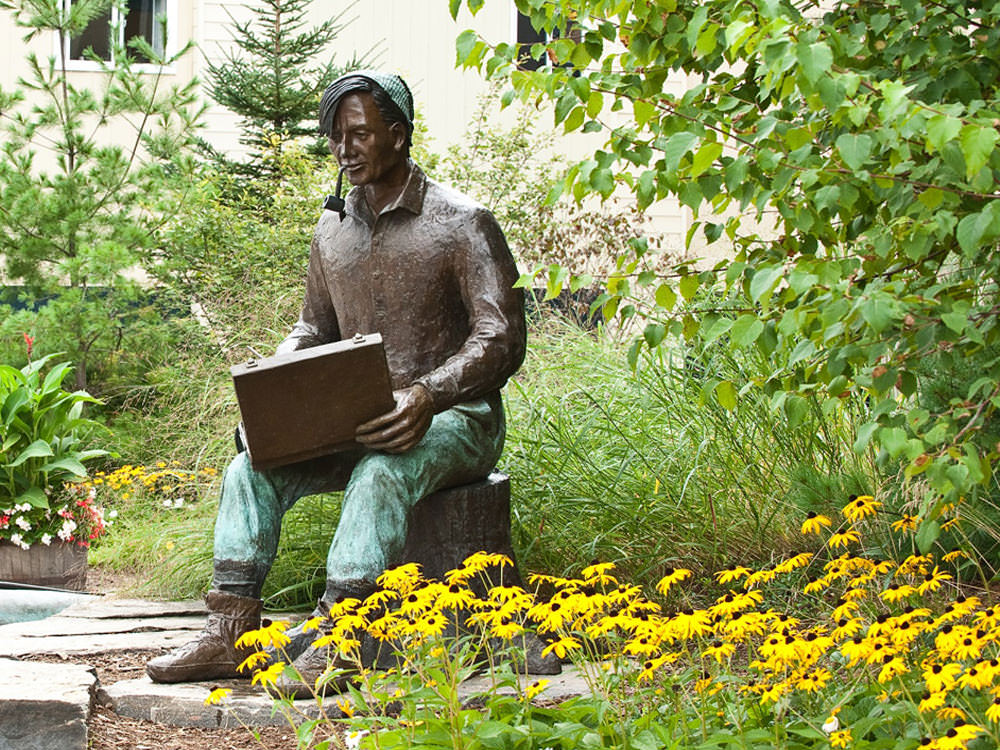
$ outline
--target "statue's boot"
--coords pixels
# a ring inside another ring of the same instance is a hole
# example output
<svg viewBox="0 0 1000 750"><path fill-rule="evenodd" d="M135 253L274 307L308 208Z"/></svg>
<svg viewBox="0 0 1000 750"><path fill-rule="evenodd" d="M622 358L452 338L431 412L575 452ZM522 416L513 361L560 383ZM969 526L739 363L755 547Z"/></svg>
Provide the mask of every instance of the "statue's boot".
<svg viewBox="0 0 1000 750"><path fill-rule="evenodd" d="M358 664L340 655L335 645L315 647L311 644L291 664L293 674L283 674L274 683L274 692L281 697L295 699L326 695L344 692L351 681L357 677Z"/></svg>
<svg viewBox="0 0 1000 750"><path fill-rule="evenodd" d="M251 677L251 672L241 673L236 669L254 648L236 648L235 642L245 632L261 627L262 600L217 590L208 592L205 599L209 612L207 623L201 633L192 641L165 655L154 658L146 663L146 672L154 682L163 683L189 682Z"/></svg>

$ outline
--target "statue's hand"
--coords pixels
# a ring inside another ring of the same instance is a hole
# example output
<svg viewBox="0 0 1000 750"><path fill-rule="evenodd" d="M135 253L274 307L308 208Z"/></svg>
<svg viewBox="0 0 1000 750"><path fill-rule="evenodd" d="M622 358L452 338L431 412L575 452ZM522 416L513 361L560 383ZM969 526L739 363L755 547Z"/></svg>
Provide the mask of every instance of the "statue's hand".
<svg viewBox="0 0 1000 750"><path fill-rule="evenodd" d="M355 437L357 441L371 449L394 453L401 453L407 451L417 444L429 428L434 413L432 400L428 391L422 385L417 385L394 391L396 405L393 410L358 426Z"/></svg>

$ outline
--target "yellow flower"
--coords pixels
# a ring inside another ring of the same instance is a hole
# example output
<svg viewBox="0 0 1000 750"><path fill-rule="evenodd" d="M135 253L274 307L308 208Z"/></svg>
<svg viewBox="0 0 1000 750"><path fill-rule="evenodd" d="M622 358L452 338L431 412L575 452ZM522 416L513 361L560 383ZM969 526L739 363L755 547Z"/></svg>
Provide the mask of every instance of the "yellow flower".
<svg viewBox="0 0 1000 750"><path fill-rule="evenodd" d="M965 712L961 709L953 706L946 706L937 712L937 718L944 720L965 720L966 716Z"/></svg>
<svg viewBox="0 0 1000 750"><path fill-rule="evenodd" d="M274 685L277 680L282 674L286 666L284 661L277 661L266 669L256 672L251 680L251 684L260 684L261 686Z"/></svg>
<svg viewBox="0 0 1000 750"><path fill-rule="evenodd" d="M706 610L697 610L685 609L671 617L667 623L667 632L673 637L686 640L709 633L711 629L710 619Z"/></svg>
<svg viewBox="0 0 1000 750"><path fill-rule="evenodd" d="M918 585L917 590L921 596L929 591L935 591L940 588L945 580L951 580L953 577L946 572L942 571L935 565L932 572L925 573L923 581Z"/></svg>
<svg viewBox="0 0 1000 750"><path fill-rule="evenodd" d="M861 495L853 499L843 508L842 513L851 523L855 523L867 517L875 514L882 505L882 503L876 500L870 495Z"/></svg>
<svg viewBox="0 0 1000 750"><path fill-rule="evenodd" d="M580 641L570 636L564 636L550 644L543 650L542 655L544 657L551 653L555 653L559 658L563 658L571 651L578 650L581 646Z"/></svg>
<svg viewBox="0 0 1000 750"><path fill-rule="evenodd" d="M675 584L692 576L691 570L682 568L676 569L672 568L668 568L665 574L656 585L657 591L663 595L666 596L670 588Z"/></svg>
<svg viewBox="0 0 1000 750"><path fill-rule="evenodd" d="M420 565L416 563L408 563L386 570L375 580L380 587L405 594L412 590L420 579L421 571Z"/></svg>
<svg viewBox="0 0 1000 750"><path fill-rule="evenodd" d="M759 605L763 599L763 593L758 590L738 593L731 591L725 595L716 599L716 603L708 610L714 616L723 616L728 617L736 613Z"/></svg>
<svg viewBox="0 0 1000 750"><path fill-rule="evenodd" d="M899 601L908 597L917 592L916 588L908 584L892 584L878 596L884 600L891 603Z"/></svg>
<svg viewBox="0 0 1000 750"><path fill-rule="evenodd" d="M996 697L986 710L986 717L991 721L995 723L1000 723L1000 697Z"/></svg>
<svg viewBox="0 0 1000 750"><path fill-rule="evenodd" d="M742 566L738 566L734 568L716 572L714 577L721 584L725 584L739 579L752 573L750 569Z"/></svg>
<svg viewBox="0 0 1000 750"><path fill-rule="evenodd" d="M355 707L352 701L345 698L335 699L335 704L346 717L349 718L353 717L355 712Z"/></svg>
<svg viewBox="0 0 1000 750"><path fill-rule="evenodd" d="M204 700L204 705L218 705L224 702L232 692L232 690L228 688L223 688L215 687Z"/></svg>
<svg viewBox="0 0 1000 750"><path fill-rule="evenodd" d="M815 513L811 511L807 516L801 527L801 534L819 534L824 527L830 527L832 523L831 519L825 515Z"/></svg>
<svg viewBox="0 0 1000 750"><path fill-rule="evenodd" d="M883 664L878 676L878 682L883 683L907 672L908 670L904 661L900 656L887 654L883 660Z"/></svg>
<svg viewBox="0 0 1000 750"><path fill-rule="evenodd" d="M702 652L702 656L713 658L716 662L721 664L723 660L727 659L735 653L735 645L730 642L724 642L716 640L710 646L705 648Z"/></svg>
<svg viewBox="0 0 1000 750"><path fill-rule="evenodd" d="M944 706L947 696L947 692L942 691L936 692L930 691L924 693L918 706L919 712L924 713L937 710Z"/></svg>
<svg viewBox="0 0 1000 750"><path fill-rule="evenodd" d="M255 651L247 656L237 668L237 671L242 672L252 671L257 666L268 659L268 654L264 651Z"/></svg>
<svg viewBox="0 0 1000 750"><path fill-rule="evenodd" d="M964 557L969 557L966 553L960 549L956 548L944 555L942 558L943 561L949 563L955 562L957 560Z"/></svg>
<svg viewBox="0 0 1000 750"><path fill-rule="evenodd" d="M583 569L581 574L585 582L589 585L617 585L618 581L608 573L615 568L614 563L607 562L605 563L595 563Z"/></svg>
<svg viewBox="0 0 1000 750"><path fill-rule="evenodd" d="M896 531L901 533L906 532L912 532L916 530L919 522L919 519L915 516L908 514L904 514L901 518L891 524L891 528Z"/></svg>
<svg viewBox="0 0 1000 750"><path fill-rule="evenodd" d="M928 665L923 671L922 676L928 691L932 693L943 692L948 692L955 686L958 676L962 671L962 665L957 663L952 662L944 665L936 663Z"/></svg>
<svg viewBox="0 0 1000 750"><path fill-rule="evenodd" d="M847 748L852 741L851 733L849 729L844 729L830 733L829 741L832 748Z"/></svg>
<svg viewBox="0 0 1000 750"><path fill-rule="evenodd" d="M474 593L468 588L453 582L448 587L437 599L437 606L446 609L468 609L478 600Z"/></svg>
<svg viewBox="0 0 1000 750"><path fill-rule="evenodd" d="M523 696L526 701L531 701L546 689L551 680L546 679L540 679L530 684L524 691Z"/></svg>
<svg viewBox="0 0 1000 750"><path fill-rule="evenodd" d="M655 658L647 660L643 665L643 668L639 675L639 681L651 680L655 671L667 663L671 663L677 660L679 654L668 652L661 655Z"/></svg>
<svg viewBox="0 0 1000 750"><path fill-rule="evenodd" d="M833 676L831 672L824 668L817 668L805 674L801 677L796 685L797 689L807 692L815 692L821 690Z"/></svg>
<svg viewBox="0 0 1000 750"><path fill-rule="evenodd" d="M828 540L828 544L831 549L842 547L847 547L850 542L860 542L860 534L852 528L843 531L839 531L833 534Z"/></svg>

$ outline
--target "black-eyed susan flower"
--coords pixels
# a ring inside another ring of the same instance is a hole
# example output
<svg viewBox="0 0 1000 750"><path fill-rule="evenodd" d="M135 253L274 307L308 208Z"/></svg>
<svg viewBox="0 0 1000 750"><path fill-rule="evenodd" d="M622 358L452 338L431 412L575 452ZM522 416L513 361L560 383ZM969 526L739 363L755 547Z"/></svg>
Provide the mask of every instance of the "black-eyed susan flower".
<svg viewBox="0 0 1000 750"><path fill-rule="evenodd" d="M945 581L954 579L952 576L935 565L932 571L923 573L924 577L917 587L919 595L923 595L929 592L935 591L941 587Z"/></svg>
<svg viewBox="0 0 1000 750"><path fill-rule="evenodd" d="M204 705L218 705L226 701L232 692L232 690L228 688L214 687L204 701Z"/></svg>
<svg viewBox="0 0 1000 750"><path fill-rule="evenodd" d="M774 567L775 574L786 574L803 567L808 566L813 557L813 553L804 552L796 555L783 561Z"/></svg>
<svg viewBox="0 0 1000 750"><path fill-rule="evenodd" d="M660 579L656 585L657 591L666 597L670 588L674 585L692 576L691 570L680 568L668 568L664 576Z"/></svg>
<svg viewBox="0 0 1000 750"><path fill-rule="evenodd" d="M668 652L647 660L643 663L643 667L639 674L639 681L645 681L651 680L655 672L667 664L675 662L678 658L678 654L673 652Z"/></svg>
<svg viewBox="0 0 1000 750"><path fill-rule="evenodd" d="M846 547L851 543L856 543L860 541L860 535L858 531L852 528L837 531L831 535L827 542L831 549L836 549L842 547Z"/></svg>
<svg viewBox="0 0 1000 750"><path fill-rule="evenodd" d="M735 652L735 646L732 642L715 640L707 647L702 650L702 656L706 658L711 658L720 664L725 660L730 658Z"/></svg>
<svg viewBox="0 0 1000 750"><path fill-rule="evenodd" d="M542 657L546 656L551 653L555 653L559 658L563 658L572 651L579 650L582 644L579 640L571 636L564 636L549 644L544 650L543 648Z"/></svg>
<svg viewBox="0 0 1000 750"><path fill-rule="evenodd" d="M883 658L883 662L877 678L878 682L883 683L908 672L908 668L903 658L898 655L888 654Z"/></svg>
<svg viewBox="0 0 1000 750"><path fill-rule="evenodd" d="M852 638L860 632L863 626L861 620L853 617L843 617L837 621L836 626L831 635L835 641L841 641L847 638Z"/></svg>
<svg viewBox="0 0 1000 750"><path fill-rule="evenodd" d="M421 574L421 566L416 563L406 563L386 570L376 579L376 583L383 588L405 594L409 592L419 581Z"/></svg>
<svg viewBox="0 0 1000 750"><path fill-rule="evenodd" d="M956 548L945 554L942 558L943 562L952 563L962 558L967 558L968 556L963 550Z"/></svg>
<svg viewBox="0 0 1000 750"><path fill-rule="evenodd" d="M523 696L524 700L530 702L545 690L550 683L550 680L546 679L540 679L533 682L524 689Z"/></svg>
<svg viewBox="0 0 1000 750"><path fill-rule="evenodd" d="M866 517L873 516L882 505L880 501L875 500L873 496L869 495L860 495L851 500L842 510L843 515L852 523L856 523Z"/></svg>
<svg viewBox="0 0 1000 750"><path fill-rule="evenodd" d="M907 584L892 584L878 596L889 603L894 603L912 596L917 590L914 586Z"/></svg>
<svg viewBox="0 0 1000 750"><path fill-rule="evenodd" d="M251 653L238 665L237 670L242 673L250 673L258 666L262 664L268 660L268 654L264 651L255 651Z"/></svg>
<svg viewBox="0 0 1000 750"><path fill-rule="evenodd" d="M752 570L743 566L736 566L736 567L716 572L714 576L719 584L723 585L740 579L752 573Z"/></svg>
<svg viewBox="0 0 1000 750"><path fill-rule="evenodd" d="M919 523L918 517L910 514L903 514L901 518L894 522L890 525L893 530L900 533L916 531Z"/></svg>
<svg viewBox="0 0 1000 750"><path fill-rule="evenodd" d="M948 693L943 691L939 692L926 691L921 697L917 710L921 713L935 712L945 705L947 699Z"/></svg>
<svg viewBox="0 0 1000 750"><path fill-rule="evenodd" d="M939 709L936 715L938 719L945 720L951 720L956 721L958 720L965 721L966 717L966 714L964 710L955 706L946 706L940 709Z"/></svg>
<svg viewBox="0 0 1000 750"><path fill-rule="evenodd" d="M824 668L815 668L803 674L795 685L796 689L806 692L816 692L824 688L833 677L832 673L828 670Z"/></svg>
<svg viewBox="0 0 1000 750"><path fill-rule="evenodd" d="M801 534L820 534L823 528L827 528L833 525L830 518L825 515L820 514L810 511L807 516L806 520L802 523L801 530Z"/></svg>
<svg viewBox="0 0 1000 750"><path fill-rule="evenodd" d="M961 664L950 662L945 664L933 663L926 665L922 673L923 680L928 691L932 693L948 693L957 684L957 680L963 669Z"/></svg>
<svg viewBox="0 0 1000 750"><path fill-rule="evenodd" d="M603 563L594 563L586 567L581 571L581 575L584 581L589 585L611 585L618 586L618 581L610 573L615 567L614 563L609 562Z"/></svg>
<svg viewBox="0 0 1000 750"><path fill-rule="evenodd" d="M702 609L694 610L689 608L677 613L669 619L665 626L666 630L670 637L685 640L705 635L711 632L711 619L707 611Z"/></svg>
<svg viewBox="0 0 1000 750"><path fill-rule="evenodd" d="M286 665L284 661L277 661L265 669L256 672L252 677L251 684L258 684L262 686L274 685L277 680L283 673Z"/></svg>
<svg viewBox="0 0 1000 750"><path fill-rule="evenodd" d="M852 737L850 729L841 729L830 734L829 739L831 748L840 749L846 748L852 743Z"/></svg>
<svg viewBox="0 0 1000 750"><path fill-rule="evenodd" d="M986 709L985 714L988 720L994 723L1000 723L1000 697L996 697Z"/></svg>

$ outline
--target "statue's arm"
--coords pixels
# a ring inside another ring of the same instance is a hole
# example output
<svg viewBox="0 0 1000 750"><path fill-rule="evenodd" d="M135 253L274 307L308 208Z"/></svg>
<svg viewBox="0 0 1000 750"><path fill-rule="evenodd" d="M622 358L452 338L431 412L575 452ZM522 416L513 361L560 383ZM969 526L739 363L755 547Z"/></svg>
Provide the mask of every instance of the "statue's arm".
<svg viewBox="0 0 1000 750"><path fill-rule="evenodd" d="M454 271L468 315L470 332L460 349L439 367L414 381L429 392L437 413L456 404L483 396L500 388L518 368L524 359L526 346L526 331L523 290L513 288L519 273L501 229L492 214L485 209L477 209L473 220L467 224L467 237L454 254Z"/></svg>
<svg viewBox="0 0 1000 750"><path fill-rule="evenodd" d="M311 245L306 284L306 288L300 316L287 337L278 345L276 353L280 354L340 340L341 336L335 308L331 299L324 275L321 252L315 235Z"/></svg>

